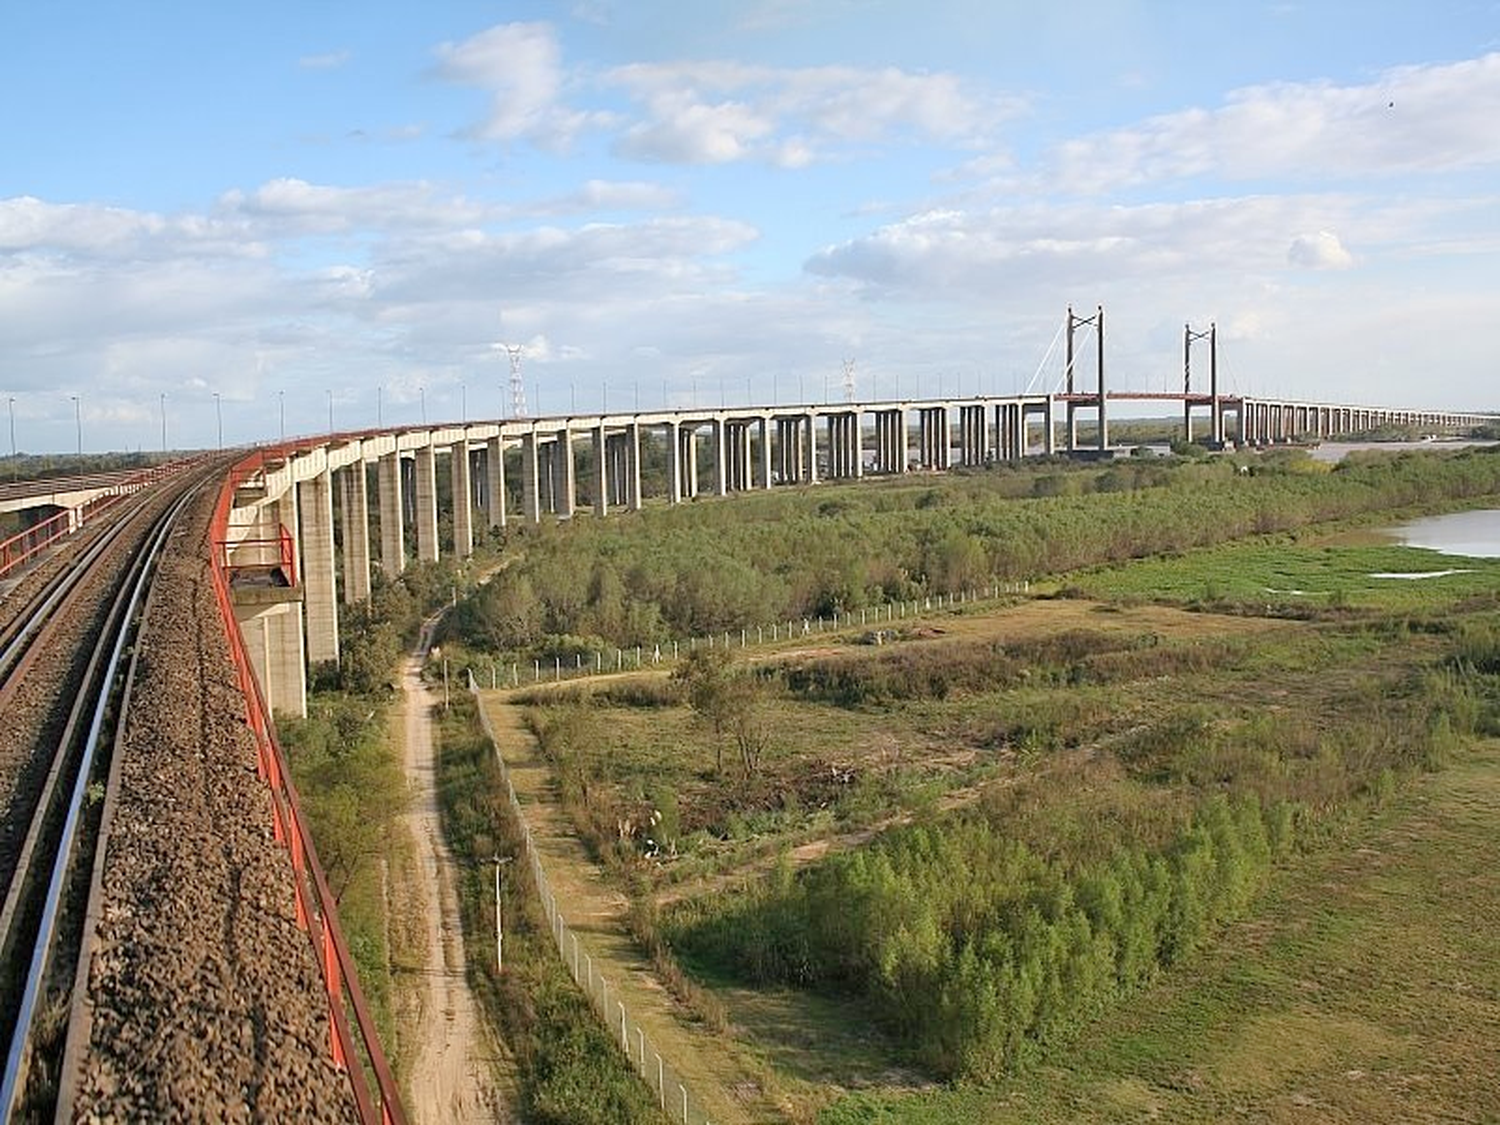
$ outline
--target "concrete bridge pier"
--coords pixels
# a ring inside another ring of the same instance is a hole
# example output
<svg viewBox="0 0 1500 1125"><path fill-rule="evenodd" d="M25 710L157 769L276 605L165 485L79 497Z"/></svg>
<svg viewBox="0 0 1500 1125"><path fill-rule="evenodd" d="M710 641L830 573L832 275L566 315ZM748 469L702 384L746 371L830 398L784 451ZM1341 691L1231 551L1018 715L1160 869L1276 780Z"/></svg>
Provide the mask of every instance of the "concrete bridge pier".
<svg viewBox="0 0 1500 1125"><path fill-rule="evenodd" d="M809 413L799 417L799 432L803 441L802 450L804 455L802 479L807 483L815 485L818 481L818 472L817 439L814 416Z"/></svg>
<svg viewBox="0 0 1500 1125"><path fill-rule="evenodd" d="M613 447L610 438L615 436L608 433L602 421L591 430L591 438L593 458L593 509L595 516L607 516L611 495L612 475L611 473Z"/></svg>
<svg viewBox="0 0 1500 1125"><path fill-rule="evenodd" d="M966 467L974 467L984 464L988 450L987 429L985 422L985 411L983 405L963 405L958 408L960 464Z"/></svg>
<svg viewBox="0 0 1500 1125"><path fill-rule="evenodd" d="M344 602L350 603L368 600L371 592L371 576L367 464L362 458L336 474L340 484L340 510L342 535L343 591Z"/></svg>
<svg viewBox="0 0 1500 1125"><path fill-rule="evenodd" d="M308 661L314 663L339 662L339 645L334 534L332 474L326 469L296 485L300 501L300 534L295 537L300 550L300 564L307 632L306 643Z"/></svg>
<svg viewBox="0 0 1500 1125"><path fill-rule="evenodd" d="M498 436L487 440L485 447L485 471L487 521L490 528L505 528L507 520L507 500L503 442Z"/></svg>
<svg viewBox="0 0 1500 1125"><path fill-rule="evenodd" d="M230 515L229 542L223 546L233 579L230 592L234 614L244 637L248 655L267 704L274 713L305 716L307 655L303 613L304 586L302 581L297 489L288 483L280 495L257 494L247 489L237 496Z"/></svg>
<svg viewBox="0 0 1500 1125"><path fill-rule="evenodd" d="M827 416L828 475L830 479L856 479L863 476L863 441L859 414L855 412L841 412Z"/></svg>
<svg viewBox="0 0 1500 1125"><path fill-rule="evenodd" d="M401 460L399 452L393 451L379 457L377 464L377 480L380 522L381 566L388 577L394 577L403 571L405 560L403 515L404 505L401 494Z"/></svg>
<svg viewBox="0 0 1500 1125"><path fill-rule="evenodd" d="M521 444L522 496L523 516L527 523L535 524L540 522L541 508L541 490L540 453L538 436L534 430L522 435Z"/></svg>
<svg viewBox="0 0 1500 1125"><path fill-rule="evenodd" d="M950 465L950 437L946 406L919 408L919 442L918 463L924 470L946 470Z"/></svg>
<svg viewBox="0 0 1500 1125"><path fill-rule="evenodd" d="M907 472L905 410L898 409L879 411L875 413L875 465L880 472L890 474Z"/></svg>
<svg viewBox="0 0 1500 1125"><path fill-rule="evenodd" d="M797 483L803 479L802 470L806 459L803 449L801 419L797 417L779 417L775 419L776 437L775 461L777 478L783 483Z"/></svg>
<svg viewBox="0 0 1500 1125"><path fill-rule="evenodd" d="M727 495L727 453L725 437L725 421L717 417L710 420L710 442L713 465L711 479L713 486L713 495L720 497Z"/></svg>
<svg viewBox="0 0 1500 1125"><path fill-rule="evenodd" d="M453 547L455 555L460 558L467 558L473 554L474 546L472 465L466 437L461 437L451 446L450 464L453 515Z"/></svg>
<svg viewBox="0 0 1500 1125"><path fill-rule="evenodd" d="M753 489L753 462L751 444L751 422L744 420L729 420L724 423L724 441L727 451L727 488L734 493Z"/></svg>
<svg viewBox="0 0 1500 1125"><path fill-rule="evenodd" d="M435 562L441 557L438 536L436 465L435 448L430 444L423 444L415 450L415 497L416 501L415 522L417 537L417 556L420 561Z"/></svg>
<svg viewBox="0 0 1500 1125"><path fill-rule="evenodd" d="M699 476L697 438L697 428L695 423L685 422L675 427L677 435L677 460L679 468L680 494L683 499L694 499L699 493Z"/></svg>
<svg viewBox="0 0 1500 1125"><path fill-rule="evenodd" d="M556 431L551 446L551 455L549 462L551 481L551 511L561 519L574 517L576 507L576 482L571 430L565 426Z"/></svg>

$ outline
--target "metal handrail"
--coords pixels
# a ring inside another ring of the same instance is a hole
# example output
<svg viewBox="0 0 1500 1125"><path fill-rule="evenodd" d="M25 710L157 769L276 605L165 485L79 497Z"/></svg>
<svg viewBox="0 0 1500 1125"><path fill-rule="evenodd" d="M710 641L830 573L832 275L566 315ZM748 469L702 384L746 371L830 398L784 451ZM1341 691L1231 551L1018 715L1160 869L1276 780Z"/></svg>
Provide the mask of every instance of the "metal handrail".
<svg viewBox="0 0 1500 1125"><path fill-rule="evenodd" d="M276 733L272 714L249 659L230 596L228 555L216 548L211 557L212 582L246 708L246 721L256 740L259 775L269 783L274 839L287 846L292 866L297 922L308 931L324 985L332 1025L330 1051L336 1065L346 1070L360 1121L366 1125L406 1125L397 1085L378 1038L375 1023L358 982L356 970L339 925L335 899L328 886ZM238 462L224 479L209 533L215 545L226 541L230 506L235 487L264 463L266 453L256 452ZM361 1059L361 1049L374 1077L378 1099L372 1096ZM283 529L279 539L284 557L291 549L290 537ZM351 1026L344 998L355 1015Z"/></svg>

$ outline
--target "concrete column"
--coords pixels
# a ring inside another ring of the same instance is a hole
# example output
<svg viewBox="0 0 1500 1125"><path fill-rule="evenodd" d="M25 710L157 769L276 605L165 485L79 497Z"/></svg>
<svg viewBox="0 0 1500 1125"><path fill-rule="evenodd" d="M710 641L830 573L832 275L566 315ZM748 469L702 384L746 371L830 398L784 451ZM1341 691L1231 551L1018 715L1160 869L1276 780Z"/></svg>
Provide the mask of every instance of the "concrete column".
<svg viewBox="0 0 1500 1125"><path fill-rule="evenodd" d="M379 457L377 472L378 495L380 511L381 565L388 578L393 578L404 570L404 533L403 506L400 488L401 476L400 456L397 451Z"/></svg>
<svg viewBox="0 0 1500 1125"><path fill-rule="evenodd" d="M602 423L591 430L594 461L594 496L593 511L596 516L605 516L608 510L610 477L609 468L609 450L608 435L605 427Z"/></svg>
<svg viewBox="0 0 1500 1125"><path fill-rule="evenodd" d="M776 439L776 447L774 457L777 478L784 484L794 483L799 479L801 458L796 420L778 417L775 421Z"/></svg>
<svg viewBox="0 0 1500 1125"><path fill-rule="evenodd" d="M849 419L851 432L850 436L852 459L852 475L857 479L863 477L863 434L860 414L856 411L851 414Z"/></svg>
<svg viewBox="0 0 1500 1125"><path fill-rule="evenodd" d="M681 494L685 500L696 497L698 493L698 482L697 437L695 425L689 423L682 423L677 426L678 455Z"/></svg>
<svg viewBox="0 0 1500 1125"><path fill-rule="evenodd" d="M416 525L419 561L437 561L440 556L438 535L436 469L435 450L430 443L416 448L416 488Z"/></svg>
<svg viewBox="0 0 1500 1125"><path fill-rule="evenodd" d="M522 436L522 496L525 521L534 524L539 523L541 510L540 495L538 439L535 432L531 431Z"/></svg>
<svg viewBox="0 0 1500 1125"><path fill-rule="evenodd" d="M451 447L451 483L452 489L454 554L461 559L472 555L474 542L473 529L472 480L467 439L461 439Z"/></svg>
<svg viewBox="0 0 1500 1125"><path fill-rule="evenodd" d="M637 423L633 422L626 427L626 491L625 502L631 511L640 511L643 505L640 466L641 426Z"/></svg>
<svg viewBox="0 0 1500 1125"><path fill-rule="evenodd" d="M339 471L344 583L343 596L347 603L368 600L371 590L368 487L366 462L361 460Z"/></svg>
<svg viewBox="0 0 1500 1125"><path fill-rule="evenodd" d="M557 430L554 452L554 473L553 482L554 496L553 511L561 518L571 518L574 514L576 501L575 470L570 429L566 426Z"/></svg>
<svg viewBox="0 0 1500 1125"><path fill-rule="evenodd" d="M504 462L504 452L502 439L498 436L488 440L486 447L487 518L489 527L505 527L507 516L506 507L507 503Z"/></svg>
<svg viewBox="0 0 1500 1125"><path fill-rule="evenodd" d="M814 415L809 413L803 416L801 424L802 435L805 441L803 473L802 477L807 483L814 484L818 482L817 448L817 439Z"/></svg>
<svg viewBox="0 0 1500 1125"><path fill-rule="evenodd" d="M710 424L712 454L714 463L713 468L713 495L721 497L727 494L727 450L725 436L725 421L721 418L714 418Z"/></svg>
<svg viewBox="0 0 1500 1125"><path fill-rule="evenodd" d="M680 503L683 497L682 486L683 482L682 445L679 425L674 422L668 422L663 425L667 459L667 497L670 504Z"/></svg>
<svg viewBox="0 0 1500 1125"><path fill-rule="evenodd" d="M312 663L337 662L339 658L339 645L334 532L332 473L325 469L322 473L297 485L301 506L300 577L304 595L308 660Z"/></svg>
<svg viewBox="0 0 1500 1125"><path fill-rule="evenodd" d="M295 596L286 591L240 591L235 594L234 612L245 642L247 654L268 706L274 715L305 717L307 713L304 638L301 606Z"/></svg>
<svg viewBox="0 0 1500 1125"><path fill-rule="evenodd" d="M770 434L770 423L767 418L763 417L758 420L758 429L760 472L761 488L768 489L772 488L772 464Z"/></svg>

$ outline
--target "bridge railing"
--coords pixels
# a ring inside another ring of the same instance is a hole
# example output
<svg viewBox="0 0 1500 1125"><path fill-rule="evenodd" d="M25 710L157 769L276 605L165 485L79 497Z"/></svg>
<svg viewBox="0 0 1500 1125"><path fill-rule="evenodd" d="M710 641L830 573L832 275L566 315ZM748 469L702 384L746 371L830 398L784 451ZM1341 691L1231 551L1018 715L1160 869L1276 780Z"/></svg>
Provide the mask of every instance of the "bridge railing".
<svg viewBox="0 0 1500 1125"><path fill-rule="evenodd" d="M330 1050L334 1063L346 1071L359 1120L366 1125L406 1125L397 1085L378 1038L375 1023L358 982L355 966L339 926L335 899L327 883L266 700L252 666L234 610L230 592L230 568L224 551L216 549L212 554L211 571L214 590L246 709L246 720L256 742L258 773L268 783L274 840L287 847L292 869L297 923L307 931L324 985L331 1023ZM225 541L234 489L264 456L258 453L239 461L221 487L210 530L211 542ZM366 1071L375 1079L373 1093Z"/></svg>
<svg viewBox="0 0 1500 1125"><path fill-rule="evenodd" d="M0 579L61 539L82 529L123 499L195 463L195 459L164 462L118 482L83 504L61 510L56 514L0 542Z"/></svg>

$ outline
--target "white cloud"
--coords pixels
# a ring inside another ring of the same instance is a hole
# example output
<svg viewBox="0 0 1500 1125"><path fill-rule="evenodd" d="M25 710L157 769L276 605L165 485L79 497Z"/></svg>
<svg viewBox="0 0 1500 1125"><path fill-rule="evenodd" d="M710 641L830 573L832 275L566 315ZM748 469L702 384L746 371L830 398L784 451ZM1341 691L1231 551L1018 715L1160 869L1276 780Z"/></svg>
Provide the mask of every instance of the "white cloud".
<svg viewBox="0 0 1500 1125"><path fill-rule="evenodd" d="M882 289L916 293L1035 287L1086 279L1102 284L1125 279L1149 279L1222 270L1227 262L1242 273L1269 273L1285 267L1287 242L1317 221L1348 216L1353 204L1342 197L1259 196L1124 206L1099 206L1088 203L1042 204L974 210L932 210L879 228L867 235L817 252L805 264L812 274L845 278Z"/></svg>
<svg viewBox="0 0 1500 1125"><path fill-rule="evenodd" d="M1343 269L1354 265L1354 259L1334 232L1324 230L1311 234L1298 235L1292 242L1287 252L1287 261L1293 265L1311 269Z"/></svg>
<svg viewBox="0 0 1500 1125"><path fill-rule="evenodd" d="M491 91L488 115L468 132L480 140L504 142L527 140L547 148L566 149L585 129L611 129L617 155L649 162L709 165L753 161L794 168L865 146L898 143L976 144L1025 108L1021 99L997 97L971 90L954 74L842 66L781 68L726 61L683 61L629 64L592 77L569 72L553 26L541 22L497 25L458 43L443 43L437 50L437 75L447 81ZM576 105L579 89L591 86L622 94L633 108L625 113Z"/></svg>
<svg viewBox="0 0 1500 1125"><path fill-rule="evenodd" d="M495 26L459 43L444 43L437 48L439 77L456 84L478 87L493 92L490 113L472 132L478 139L504 142L525 139L549 148L566 148L583 128L608 121L608 115L571 110L562 101L564 81L560 49L553 29L545 23L514 23Z"/></svg>
<svg viewBox="0 0 1500 1125"><path fill-rule="evenodd" d="M422 182L385 184L359 188L346 188L315 184L296 178L282 178L270 181L248 194L236 190L226 193L218 200L221 212L261 222L283 233L332 233L366 229L398 229L408 227L448 227L482 222L495 216L497 209L456 196L443 196L436 186Z"/></svg>
<svg viewBox="0 0 1500 1125"><path fill-rule="evenodd" d="M751 160L796 167L847 149L896 141L969 143L1017 114L1022 106L1018 100L987 98L967 91L955 75L914 73L895 68L865 69L846 67L774 68L719 61L639 64L617 68L604 76L604 81L623 90L644 112L644 117L626 129L617 146L621 154L641 160L709 164Z"/></svg>
<svg viewBox="0 0 1500 1125"><path fill-rule="evenodd" d="M1500 133L1493 125L1500 116L1500 52L1461 62L1394 68L1368 84L1340 86L1328 82L1267 84L1237 90L1217 109L1194 108L1149 119L1140 125L1076 139L1057 146L1044 177L1046 185L1075 192L1103 192L1140 184L1205 176L1242 180L1270 177L1310 179L1439 173L1500 163Z"/></svg>
<svg viewBox="0 0 1500 1125"><path fill-rule="evenodd" d="M682 203L680 193L660 184L638 181L613 181L590 179L574 192L556 199L539 201L528 208L534 213L558 213L622 210L654 211L675 208Z"/></svg>
<svg viewBox="0 0 1500 1125"><path fill-rule="evenodd" d="M244 226L221 218L196 215L169 216L97 204L53 204L27 195L0 200L0 253L39 253L91 258L149 257L158 254L173 256L191 252L216 255L263 256L266 247L249 236Z"/></svg>

